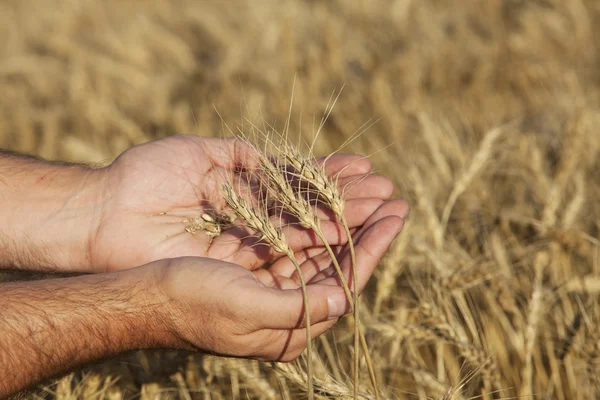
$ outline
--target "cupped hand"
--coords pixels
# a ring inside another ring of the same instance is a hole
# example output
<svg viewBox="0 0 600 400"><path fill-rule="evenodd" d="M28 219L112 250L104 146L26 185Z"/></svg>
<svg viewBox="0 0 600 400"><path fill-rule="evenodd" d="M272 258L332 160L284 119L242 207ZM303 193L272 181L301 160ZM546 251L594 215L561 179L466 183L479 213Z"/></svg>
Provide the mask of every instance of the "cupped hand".
<svg viewBox="0 0 600 400"><path fill-rule="evenodd" d="M215 218L225 207L220 186L228 179L236 179L257 168L254 149L238 140L231 139L203 138L191 135L178 135L137 146L125 152L109 166L98 171L103 181L102 212L97 227L91 235L89 250L89 262L97 272L125 269L160 259L188 256L205 257L231 262L253 270L275 260L276 256L236 227L226 228L217 236L212 236L201 230L190 229L194 221L200 221L205 213ZM389 179L369 174L371 165L367 159L353 155L338 155L330 158L325 165L326 172L337 177L338 183L344 190L347 203L345 214L351 228L357 228L363 225L391 194L393 188ZM285 228L285 234L293 250L299 252L310 248L312 252L325 249L316 237L307 230L292 225ZM326 213L320 213L323 231L331 245L343 245L347 241L338 224Z"/></svg>
<svg viewBox="0 0 600 400"><path fill-rule="evenodd" d="M282 258L269 268L252 271L237 265L209 258L179 258L160 261L150 265L154 269L156 278L154 300L163 305L161 317L169 327L171 335L167 345L191 349L198 349L223 355L254 358L259 360L290 361L298 357L306 347L303 297L291 263ZM327 255L311 248L298 254L304 254L301 265L303 272L310 277L307 286L313 338L323 333L334 325L338 318L349 311L349 305L339 281L332 275L331 260ZM380 205L355 234L356 253L358 268L358 283L353 287L361 291L392 241L402 228L407 209L404 202L390 201ZM349 272L350 260L345 247L340 247L341 266Z"/></svg>

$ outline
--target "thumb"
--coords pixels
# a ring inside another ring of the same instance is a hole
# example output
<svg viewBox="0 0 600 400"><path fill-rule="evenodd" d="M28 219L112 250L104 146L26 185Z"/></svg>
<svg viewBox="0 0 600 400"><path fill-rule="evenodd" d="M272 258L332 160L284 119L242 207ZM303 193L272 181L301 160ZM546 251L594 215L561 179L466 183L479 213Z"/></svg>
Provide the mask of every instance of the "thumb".
<svg viewBox="0 0 600 400"><path fill-rule="evenodd" d="M304 300L301 288L284 290L275 288L263 287L256 298L258 301L254 303L254 316L262 327L268 329L292 329L305 327ZM338 318L350 311L350 305L341 287L328 285L313 284L307 286L307 294L309 306L310 325L325 321Z"/></svg>

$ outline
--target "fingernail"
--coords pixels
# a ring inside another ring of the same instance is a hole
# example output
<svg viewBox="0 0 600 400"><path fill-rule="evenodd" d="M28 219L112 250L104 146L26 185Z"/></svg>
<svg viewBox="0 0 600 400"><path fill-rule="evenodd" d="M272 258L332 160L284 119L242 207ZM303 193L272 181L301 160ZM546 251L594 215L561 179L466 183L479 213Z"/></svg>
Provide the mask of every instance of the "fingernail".
<svg viewBox="0 0 600 400"><path fill-rule="evenodd" d="M328 296L329 319L335 319L340 317L346 313L346 303L347 305L346 297L344 293L339 293Z"/></svg>

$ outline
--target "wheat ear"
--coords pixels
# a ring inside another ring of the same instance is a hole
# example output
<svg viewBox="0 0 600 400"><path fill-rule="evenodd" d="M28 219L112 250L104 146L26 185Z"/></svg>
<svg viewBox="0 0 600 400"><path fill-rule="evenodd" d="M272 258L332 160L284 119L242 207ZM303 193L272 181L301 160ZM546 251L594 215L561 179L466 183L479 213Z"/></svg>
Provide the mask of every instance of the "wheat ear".
<svg viewBox="0 0 600 400"><path fill-rule="evenodd" d="M358 393L359 369L359 340L364 354L371 382L377 399L380 399L378 387L373 367L368 350L368 346L360 325L359 312L359 303L357 286L357 270L355 250L349 227L343 214L345 205L344 201L335 182L331 181L322 168L318 168L309 160L305 159L293 146L283 145L284 156L297 172L297 177L314 188L327 206L332 210L343 226L348 239L351 257L352 271L355 289L352 293L352 300L348 299L351 305L354 318L354 346L355 350L354 361L354 387L355 399ZM333 252L321 233L320 239L324 242L331 256L334 265L348 296L349 289L343 273Z"/></svg>
<svg viewBox="0 0 600 400"><path fill-rule="evenodd" d="M359 336L365 344L364 352L367 354L366 341L359 325L357 324L358 320L357 311L355 306L356 296L353 297L335 254L326 239L321 228L319 219L307 199L303 197L300 191L294 189L282 170L276 166L272 161L263 154L259 153L260 162L267 179L267 185L271 191L274 199L281 203L286 210L298 219L299 224L304 228L313 230L326 247L337 273L340 278L346 296L355 315L355 344L354 360L355 364L354 389L354 398L358 398L358 376L360 356L358 342ZM347 232L349 238L351 239L349 232Z"/></svg>
<svg viewBox="0 0 600 400"><path fill-rule="evenodd" d="M225 201L250 229L261 235L261 239L271 246L274 250L287 256L293 264L299 276L304 301L307 348L307 368L308 396L309 400L314 399L313 388L312 363L312 347L310 327L310 318L309 305L306 284L298 262L293 252L287 243L280 229L275 228L269 219L267 213L259 213L242 198L235 191L231 185L225 183L223 186L223 193Z"/></svg>

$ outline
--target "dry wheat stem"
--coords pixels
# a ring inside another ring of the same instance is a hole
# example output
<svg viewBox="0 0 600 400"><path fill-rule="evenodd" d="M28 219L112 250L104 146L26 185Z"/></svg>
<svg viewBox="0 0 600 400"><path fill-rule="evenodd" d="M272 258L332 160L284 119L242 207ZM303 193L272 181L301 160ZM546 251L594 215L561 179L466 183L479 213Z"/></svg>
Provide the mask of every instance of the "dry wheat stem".
<svg viewBox="0 0 600 400"><path fill-rule="evenodd" d="M354 339L354 343L355 353L358 353L359 347L359 337L358 333L360 329L359 312L360 305L359 304L358 296L357 268L354 244L347 224L342 214L340 219L347 235L350 251L354 285L353 297L354 309L354 328L355 332ZM358 386L359 370L360 366L359 361L359 355L355 355L354 362L355 374L354 379L354 386L355 392L358 392ZM369 372L372 373L372 367L371 363L368 363ZM373 386L377 396L378 396L377 387ZM363 335L362 339L365 340Z"/></svg>
<svg viewBox="0 0 600 400"><path fill-rule="evenodd" d="M317 388L317 392L321 392L318 398L327 399L343 399L353 397L353 393L349 390L347 386L338 382L331 378L325 381L316 376L315 379L315 387ZM282 363L276 365L277 370L289 380L297 385L301 386L306 383L303 381L304 375L300 373L293 363L288 363L280 364ZM359 393L359 398L370 400L376 400L376 397L365 393Z"/></svg>
<svg viewBox="0 0 600 400"><path fill-rule="evenodd" d="M223 187L224 198L226 202L234 211L246 224L249 228L261 235L261 239L266 242L276 251L286 255L294 265L300 279L304 305L306 339L307 343L307 370L308 392L309 400L313 400L312 354L312 345L310 327L310 318L309 305L306 284L301 269L293 252L286 242L280 229L275 228L270 221L267 215L261 215L256 212L254 208L248 206L245 200L238 195L229 184L224 184Z"/></svg>
<svg viewBox="0 0 600 400"><path fill-rule="evenodd" d="M325 335L321 335L318 340L320 340L327 358L328 359L333 371L332 370L333 375L336 380L341 382L343 380L342 375L340 371L336 362L333 350L330 344Z"/></svg>
<svg viewBox="0 0 600 400"><path fill-rule="evenodd" d="M359 320L355 315L354 319L355 321L355 340L354 344L355 352L355 371L359 370L357 365L358 343L356 342L356 338L359 338L360 342L360 347L362 348L371 381L373 385L377 400L379 397L378 388L372 362L370 357L368 345L361 325ZM359 306L354 304L354 300L342 270L332 249L325 239L322 233L315 232L323 242L333 262L334 267L339 277L350 305L351 305L351 312L356 315L355 310ZM357 384L358 380L355 376L355 394L358 390Z"/></svg>

